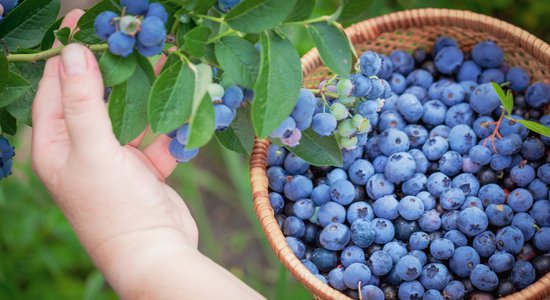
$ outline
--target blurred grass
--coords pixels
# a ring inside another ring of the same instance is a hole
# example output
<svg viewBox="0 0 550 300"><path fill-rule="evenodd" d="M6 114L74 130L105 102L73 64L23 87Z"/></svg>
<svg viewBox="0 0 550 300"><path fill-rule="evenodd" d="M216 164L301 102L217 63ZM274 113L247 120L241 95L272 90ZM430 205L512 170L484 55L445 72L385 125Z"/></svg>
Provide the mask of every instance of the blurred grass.
<svg viewBox="0 0 550 300"><path fill-rule="evenodd" d="M66 221L32 171L28 154L29 148L29 134L22 131L14 141L17 148L17 159L14 166L14 176L0 182L0 299L117 299L116 295L106 284L100 273L95 269ZM246 158L223 149L214 141L202 150L200 156L190 164L180 166L169 179L170 183L187 202L201 232L199 249L270 299L311 299L310 295L292 277L278 261L268 244L254 214ZM470 10L498 17L525 29L547 41L550 41L550 22L545 22L544 18L550 16L550 6L547 1L505 0L481 1L457 0L375 0L365 16L371 17L398 10L423 7L444 7ZM301 55L313 47L305 32L296 27L286 29ZM319 0L314 15L330 14L334 9L336 0Z"/></svg>

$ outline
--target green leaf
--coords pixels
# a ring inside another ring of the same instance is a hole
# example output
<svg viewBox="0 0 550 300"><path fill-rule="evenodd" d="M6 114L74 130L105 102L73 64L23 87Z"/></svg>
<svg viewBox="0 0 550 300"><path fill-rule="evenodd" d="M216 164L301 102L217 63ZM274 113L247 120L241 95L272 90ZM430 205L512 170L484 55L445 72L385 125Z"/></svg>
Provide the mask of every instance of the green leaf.
<svg viewBox="0 0 550 300"><path fill-rule="evenodd" d="M27 63L12 63L13 71L17 73L30 83L31 87L16 101L6 107L6 110L17 119L29 125L32 123L31 114L32 106L38 87L38 85L43 74L45 63L44 61L39 61L31 64Z"/></svg>
<svg viewBox="0 0 550 300"><path fill-rule="evenodd" d="M297 101L301 86L302 74L300 60L298 53L288 39L284 39L273 32L267 32L262 34L261 39L261 61L258 79L254 88L255 95L252 104L252 120L257 137L263 138L268 135L284 121L291 113Z"/></svg>
<svg viewBox="0 0 550 300"><path fill-rule="evenodd" d="M212 83L212 69L209 65L205 64L200 64L192 66L195 73L195 88L193 98L192 115L197 110L204 97L207 93L209 85Z"/></svg>
<svg viewBox="0 0 550 300"><path fill-rule="evenodd" d="M177 26L176 34L176 38L177 44L179 48L183 48L185 45L185 35L191 30L196 27L196 25L192 19L189 19L189 21L184 23L185 22L179 22Z"/></svg>
<svg viewBox="0 0 550 300"><path fill-rule="evenodd" d="M151 128L154 133L167 133L177 128L187 121L191 114L195 87L195 73L191 68L189 64L179 61L174 64L162 72L153 85L149 98L148 105L148 117Z"/></svg>
<svg viewBox="0 0 550 300"><path fill-rule="evenodd" d="M67 27L63 27L63 28L54 31L54 34L57 39L64 45L67 45L70 41L71 30Z"/></svg>
<svg viewBox="0 0 550 300"><path fill-rule="evenodd" d="M344 22L344 21L348 23L364 19L366 16L367 11L372 4L373 0L359 0L361 1L353 0L344 0L344 7L342 11L338 20Z"/></svg>
<svg viewBox="0 0 550 300"><path fill-rule="evenodd" d="M277 0L245 0L235 7L226 15L225 20L231 27L241 32L254 33L259 33L265 30L271 29L281 24L285 20L292 10L297 0L287 0L283 1Z"/></svg>
<svg viewBox="0 0 550 300"><path fill-rule="evenodd" d="M21 97L31 88L31 84L26 80L22 77L16 73L9 71L8 70L8 74L4 91L0 95L0 108L7 106L17 100Z"/></svg>
<svg viewBox="0 0 550 300"><path fill-rule="evenodd" d="M211 99L209 95L205 94L196 111L191 118L189 124L189 134L187 146L188 148L192 149L201 147L207 144L212 138L215 132L215 122L214 107Z"/></svg>
<svg viewBox="0 0 550 300"><path fill-rule="evenodd" d="M8 112L6 110L0 109L0 132L4 134L15 135L17 130L17 122L15 118Z"/></svg>
<svg viewBox="0 0 550 300"><path fill-rule="evenodd" d="M14 51L18 48L31 48L38 45L41 41L48 28L51 23L55 22L60 6L60 0L35 0L31 1L24 1L19 5L9 14L5 18L2 22L2 26L0 26L0 39L4 40L7 46L9 51Z"/></svg>
<svg viewBox="0 0 550 300"><path fill-rule="evenodd" d="M75 33L74 38L75 39L84 43L89 44L95 44L101 42L101 39L98 38L95 32L94 26L94 22L97 16L102 12L107 10L112 11L119 13L118 9L113 5L114 0L102 0L88 10L86 12L79 20L77 24L79 31Z"/></svg>
<svg viewBox="0 0 550 300"><path fill-rule="evenodd" d="M133 74L136 69L136 56L134 53L127 57L124 57L117 55L112 54L110 51L104 51L99 61L99 65L102 75L105 86L114 86L124 82Z"/></svg>
<svg viewBox="0 0 550 300"><path fill-rule="evenodd" d="M211 33L210 28L203 26L198 26L188 32L184 37L185 45L188 51L194 56L198 58L203 57L206 51L206 43Z"/></svg>
<svg viewBox="0 0 550 300"><path fill-rule="evenodd" d="M550 128L536 122L525 120L515 120L520 123L530 130L540 134L544 136L550 137Z"/></svg>
<svg viewBox="0 0 550 300"><path fill-rule="evenodd" d="M497 95L500 101L510 116L513 108L513 96L509 90L509 94L506 94L500 85L494 82L490 82Z"/></svg>
<svg viewBox="0 0 550 300"><path fill-rule="evenodd" d="M4 51L0 51L0 79L1 77L0 84L0 93L1 95L4 89L7 84L7 79L9 75L8 70L8 64L5 52ZM0 101L2 100L1 98Z"/></svg>
<svg viewBox="0 0 550 300"><path fill-rule="evenodd" d="M250 117L250 106L244 106L237 110L237 114L235 119L230 126L222 131L217 131L216 136L220 143L226 148L242 154L251 155L254 141L254 133L252 123Z"/></svg>
<svg viewBox="0 0 550 300"><path fill-rule="evenodd" d="M145 58L140 57L141 62L127 81L113 86L109 99L108 111L113 125L113 131L122 145L127 144L138 136L147 127L147 102L153 79L150 75L153 71L151 66Z"/></svg>
<svg viewBox="0 0 550 300"><path fill-rule="evenodd" d="M346 36L342 31L335 26L324 22L307 25L307 30L309 34L316 46L322 59L324 64L332 70L336 74L344 76L349 75L352 65L352 55L350 45Z"/></svg>
<svg viewBox="0 0 550 300"><path fill-rule="evenodd" d="M189 11L193 11L199 13L204 13L208 11L216 2L216 0L175 0L171 2L182 5Z"/></svg>
<svg viewBox="0 0 550 300"><path fill-rule="evenodd" d="M52 47L55 40L55 36L54 31L58 29L60 26L64 18L63 17L59 19L49 27L44 36L41 42L40 48L42 51L50 49Z"/></svg>
<svg viewBox="0 0 550 300"><path fill-rule="evenodd" d="M215 43L215 54L218 61L223 70L238 84L247 88L253 88L255 82L258 76L260 60L260 53L251 43L241 38L234 36L227 36Z"/></svg>
<svg viewBox="0 0 550 300"><path fill-rule="evenodd" d="M83 298L85 300L92 300L101 298L101 292L105 285L105 280L102 274L99 271L95 270L91 273L90 273L86 279Z"/></svg>
<svg viewBox="0 0 550 300"><path fill-rule="evenodd" d="M315 0L297 0L295 5L291 12L287 17L285 21L286 22L288 22L301 21L306 19L311 15L315 5Z"/></svg>
<svg viewBox="0 0 550 300"><path fill-rule="evenodd" d="M302 136L300 140L300 144L295 147L291 147L285 146L288 150L301 158L310 164L317 166L342 166L342 153L340 148L334 135L326 137L321 137L311 129L308 129L302 132Z"/></svg>

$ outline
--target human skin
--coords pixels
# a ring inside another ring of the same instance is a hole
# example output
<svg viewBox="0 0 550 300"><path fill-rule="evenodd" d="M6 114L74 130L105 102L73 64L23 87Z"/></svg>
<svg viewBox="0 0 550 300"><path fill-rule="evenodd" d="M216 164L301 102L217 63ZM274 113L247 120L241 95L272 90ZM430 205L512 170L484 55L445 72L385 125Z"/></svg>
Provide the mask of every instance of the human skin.
<svg viewBox="0 0 550 300"><path fill-rule="evenodd" d="M115 138L103 99L104 87L96 59L90 50L81 45L72 44L65 47L60 56L49 58L33 106L32 160L34 169L68 220L88 254L120 297L126 299L254 299L262 297L230 273L197 251L198 232L195 222L181 197L163 181L174 170L176 163L168 152L169 137L161 136L143 151L138 148L144 134L126 146L121 146ZM75 9L66 16L61 26L73 28L83 12Z"/></svg>

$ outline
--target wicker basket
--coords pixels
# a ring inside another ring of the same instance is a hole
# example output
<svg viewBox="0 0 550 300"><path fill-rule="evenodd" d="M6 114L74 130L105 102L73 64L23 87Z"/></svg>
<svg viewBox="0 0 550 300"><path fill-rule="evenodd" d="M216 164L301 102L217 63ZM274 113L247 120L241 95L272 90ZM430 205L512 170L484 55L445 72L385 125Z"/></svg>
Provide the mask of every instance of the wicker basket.
<svg viewBox="0 0 550 300"><path fill-rule="evenodd" d="M469 51L477 42L489 39L496 41L505 51L505 61L511 66L520 66L529 72L533 80L546 80L550 72L550 46L538 38L519 28L494 18L466 11L443 9L420 9L393 13L364 21L346 29L347 34L359 54L367 50L373 50L381 53L388 54L395 49L411 50L423 45L429 51L435 39L441 35L447 35L455 38L463 50ZM284 265L317 299L349 299L348 297L320 281L306 269L289 248L276 220L268 198L268 180L266 176L266 159L269 142L265 140L256 140L250 162L250 174L254 200L255 211L262 227L274 251ZM319 82L330 76L328 69L323 66L317 51L313 49L304 56L301 61L304 78L304 85L311 88L316 87ZM550 298L550 272L529 287L504 299L539 299Z"/></svg>

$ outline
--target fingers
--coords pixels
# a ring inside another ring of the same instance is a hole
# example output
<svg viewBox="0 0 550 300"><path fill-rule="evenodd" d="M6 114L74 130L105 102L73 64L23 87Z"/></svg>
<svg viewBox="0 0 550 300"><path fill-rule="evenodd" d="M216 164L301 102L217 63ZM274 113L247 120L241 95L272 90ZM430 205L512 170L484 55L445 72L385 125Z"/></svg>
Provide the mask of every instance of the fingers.
<svg viewBox="0 0 550 300"><path fill-rule="evenodd" d="M136 148L139 147L146 134L148 130L148 128L145 128L140 134L140 135L130 142L127 144L129 145Z"/></svg>
<svg viewBox="0 0 550 300"><path fill-rule="evenodd" d="M104 95L104 90L102 78L99 70L97 62L92 52L84 46L77 44L70 44L62 50L59 70L61 89L61 96L64 116L66 125L71 141L72 146L77 150L88 151L97 151L99 146L113 146L118 144L112 132L111 124L108 115L103 99Z"/></svg>
<svg viewBox="0 0 550 300"><path fill-rule="evenodd" d="M62 22L59 28L62 28L67 27L71 29L71 33L75 28L79 19L84 14L84 10L76 9L71 11L64 17ZM61 46L61 42L56 38L52 47L54 48L57 47Z"/></svg>
<svg viewBox="0 0 550 300"><path fill-rule="evenodd" d="M143 151L160 175L164 178L168 177L173 171L176 167L177 163L175 159L170 155L168 148L171 138L165 135L161 135L156 138L154 142L150 145Z"/></svg>

